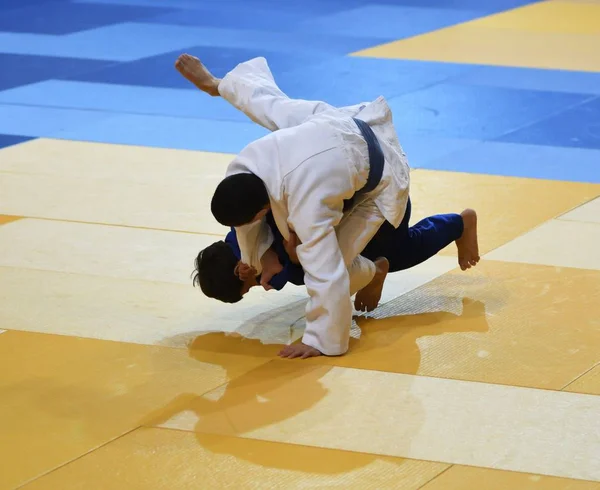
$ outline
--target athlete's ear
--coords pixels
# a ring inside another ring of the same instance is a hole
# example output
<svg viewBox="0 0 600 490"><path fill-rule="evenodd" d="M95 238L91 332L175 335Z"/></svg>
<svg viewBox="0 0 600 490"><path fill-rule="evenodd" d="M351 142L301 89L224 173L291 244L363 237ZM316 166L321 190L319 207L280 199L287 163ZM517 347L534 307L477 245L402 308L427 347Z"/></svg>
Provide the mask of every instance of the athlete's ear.
<svg viewBox="0 0 600 490"><path fill-rule="evenodd" d="M253 222L259 221L269 212L270 208L270 204L267 204L263 209L256 214L252 221Z"/></svg>

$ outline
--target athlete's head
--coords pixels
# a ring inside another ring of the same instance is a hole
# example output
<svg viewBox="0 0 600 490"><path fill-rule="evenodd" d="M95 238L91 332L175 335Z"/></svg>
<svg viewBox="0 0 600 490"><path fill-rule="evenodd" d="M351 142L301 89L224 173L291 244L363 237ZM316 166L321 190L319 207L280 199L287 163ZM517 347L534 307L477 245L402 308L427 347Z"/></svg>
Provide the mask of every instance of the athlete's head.
<svg viewBox="0 0 600 490"><path fill-rule="evenodd" d="M226 177L217 187L211 202L211 210L216 220L224 226L233 227L244 225L261 219L270 210L270 202L267 190L262 180L256 175L249 173L241 173Z"/></svg>
<svg viewBox="0 0 600 490"><path fill-rule="evenodd" d="M235 303L240 301L245 293L247 293L251 287L257 285L256 277L251 277L245 281L241 280L236 274L236 267L238 263L238 259L231 248L223 241L218 241L200 251L195 261L195 270L193 274L193 286L199 286L204 294L208 297L216 299L228 303Z"/></svg>

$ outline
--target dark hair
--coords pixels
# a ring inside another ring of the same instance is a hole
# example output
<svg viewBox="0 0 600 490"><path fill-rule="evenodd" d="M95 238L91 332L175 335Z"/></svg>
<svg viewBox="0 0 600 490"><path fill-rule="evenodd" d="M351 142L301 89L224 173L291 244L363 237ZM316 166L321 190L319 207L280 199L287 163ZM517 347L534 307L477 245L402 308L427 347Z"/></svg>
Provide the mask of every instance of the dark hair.
<svg viewBox="0 0 600 490"><path fill-rule="evenodd" d="M219 241L200 251L195 261L195 270L193 274L193 283L194 287L199 285L203 293L208 297L216 299L228 303L236 303L242 299L241 291L243 286L243 281L234 273L238 259L231 248L223 241Z"/></svg>
<svg viewBox="0 0 600 490"><path fill-rule="evenodd" d="M219 223L225 226L231 227L240 226L251 222L254 217L269 203L269 196L262 180L257 176L251 173L241 173L226 177L217 187L212 199L211 206L212 214Z"/></svg>

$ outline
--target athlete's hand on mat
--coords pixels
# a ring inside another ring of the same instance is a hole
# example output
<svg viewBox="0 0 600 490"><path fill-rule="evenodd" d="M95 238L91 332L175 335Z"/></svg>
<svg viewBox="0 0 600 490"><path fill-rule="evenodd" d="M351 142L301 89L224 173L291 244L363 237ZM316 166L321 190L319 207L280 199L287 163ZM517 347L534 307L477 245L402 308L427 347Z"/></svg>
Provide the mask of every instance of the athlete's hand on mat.
<svg viewBox="0 0 600 490"><path fill-rule="evenodd" d="M261 258L261 262L263 270L261 276L261 284L265 290L269 290L273 288L268 284L273 277L273 276L281 272L283 268L275 251L269 248Z"/></svg>
<svg viewBox="0 0 600 490"><path fill-rule="evenodd" d="M289 240L283 240L284 248L290 259L292 263L299 264L300 262L298 258L296 250L297 246L301 244L301 242L295 232L290 232L290 236Z"/></svg>
<svg viewBox="0 0 600 490"><path fill-rule="evenodd" d="M234 272L241 280L245 281L252 277L256 277L257 273L256 269L247 264L245 264L240 261L235 268Z"/></svg>
<svg viewBox="0 0 600 490"><path fill-rule="evenodd" d="M321 356L323 354L317 349L302 343L285 346L279 353L280 357L289 359L298 358L305 359L311 357Z"/></svg>

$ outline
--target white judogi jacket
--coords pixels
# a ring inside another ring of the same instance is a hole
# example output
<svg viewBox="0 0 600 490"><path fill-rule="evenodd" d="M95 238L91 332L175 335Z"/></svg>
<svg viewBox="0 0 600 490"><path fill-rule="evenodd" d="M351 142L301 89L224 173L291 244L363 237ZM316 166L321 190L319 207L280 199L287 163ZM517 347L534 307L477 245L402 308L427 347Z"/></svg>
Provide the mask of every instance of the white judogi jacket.
<svg viewBox="0 0 600 490"><path fill-rule="evenodd" d="M382 96L370 103L337 109L325 103L290 99L278 88L264 58L257 58L239 65L224 77L218 86L221 96L256 122L274 132L246 146L228 167L227 175L250 172L261 178L268 191L274 219L283 237L288 240L290 228L295 231L302 243L296 250L305 274L305 283L310 297L306 311L306 330L302 341L327 355L340 355L347 352L352 315L348 267L361 252L385 220L398 227L404 215L409 192L409 167L393 126L391 110ZM342 211L344 200L350 198L365 185L369 168L367 145L352 117L358 117L369 124L378 138L385 156L385 165L380 185L345 215ZM243 261L261 271L260 258L273 242L268 225L263 221L236 228Z"/></svg>

